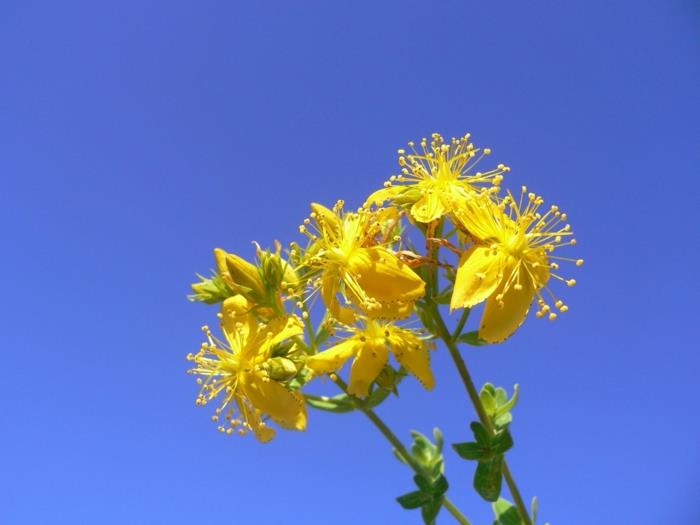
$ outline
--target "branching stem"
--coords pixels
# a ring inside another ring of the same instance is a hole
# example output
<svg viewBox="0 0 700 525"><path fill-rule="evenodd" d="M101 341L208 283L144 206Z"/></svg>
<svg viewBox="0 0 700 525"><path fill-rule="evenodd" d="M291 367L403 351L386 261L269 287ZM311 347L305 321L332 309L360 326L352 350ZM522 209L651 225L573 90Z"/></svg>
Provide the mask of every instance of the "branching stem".
<svg viewBox="0 0 700 525"><path fill-rule="evenodd" d="M398 455L418 474L425 476L425 472L421 465L417 462L406 448L401 441L372 409L365 407L361 401L351 395L350 397L353 403L374 425L391 444ZM461 512L447 496L442 496L442 505L457 521L461 525L471 525L471 523ZM348 387L342 379L336 377L335 382L344 393Z"/></svg>
<svg viewBox="0 0 700 525"><path fill-rule="evenodd" d="M482 424L490 434L494 433L495 429L482 404L477 390L468 370L465 362L460 353L454 338L449 332L436 304L432 306L432 316L438 333L436 334L445 344L453 360L470 399ZM503 475L521 519L523 525L532 525L527 509L507 463L504 457L503 464Z"/></svg>

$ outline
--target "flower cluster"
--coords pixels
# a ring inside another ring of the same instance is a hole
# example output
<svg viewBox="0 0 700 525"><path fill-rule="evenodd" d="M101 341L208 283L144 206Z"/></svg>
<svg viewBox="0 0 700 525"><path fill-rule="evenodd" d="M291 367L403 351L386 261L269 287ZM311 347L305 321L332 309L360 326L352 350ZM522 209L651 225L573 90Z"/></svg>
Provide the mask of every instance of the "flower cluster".
<svg viewBox="0 0 700 525"><path fill-rule="evenodd" d="M534 302L537 316L553 320L569 308L550 286L558 281L572 287L576 280L560 273L565 262L579 267L583 260L558 255L560 248L576 244L565 213L553 205L546 207L541 196L523 187L515 194L501 188L508 167L502 164L482 172L476 168L492 151L476 147L467 135L446 141L437 133L398 151L399 174L393 175L356 210L347 212L342 200L329 207L314 203L299 229L304 242L293 242L285 249L277 242L273 251L257 247L254 262L217 248L214 252L216 271L193 285L193 300L220 305L219 322L223 338L218 340L205 326L205 341L197 353L188 355L200 389L196 402L199 406L218 400L213 418L222 434L253 434L261 441L268 441L275 434L270 422L286 429L305 430L307 421L306 404L319 396L304 393L315 378L327 376L345 386L337 374L351 361L345 395L352 399L384 398L376 392L395 391L399 380L410 373L428 390L436 383L429 362L436 328L425 322L424 311L448 303L450 311L472 308L484 303L477 334L480 344L504 342L523 323Z"/></svg>

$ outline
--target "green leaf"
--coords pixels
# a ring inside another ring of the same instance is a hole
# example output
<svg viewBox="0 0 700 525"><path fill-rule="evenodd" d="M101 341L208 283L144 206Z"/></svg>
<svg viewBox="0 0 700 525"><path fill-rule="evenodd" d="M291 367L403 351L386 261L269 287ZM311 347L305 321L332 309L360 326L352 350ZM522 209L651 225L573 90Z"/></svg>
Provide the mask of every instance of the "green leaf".
<svg viewBox="0 0 700 525"><path fill-rule="evenodd" d="M350 397L345 394L340 394L332 397L306 395L306 402L312 407L321 410L337 413L348 413L356 408Z"/></svg>
<svg viewBox="0 0 700 525"><path fill-rule="evenodd" d="M506 401L507 395L504 389L499 389L503 391L502 397L502 401L498 401L497 397L498 404L497 415L501 415L509 412L515 405L519 397L519 385L515 384L513 388L513 395L510 399Z"/></svg>
<svg viewBox="0 0 700 525"><path fill-rule="evenodd" d="M497 501L492 504L492 508L496 519L493 525L521 525L521 520L516 508L508 501L500 497Z"/></svg>
<svg viewBox="0 0 700 525"><path fill-rule="evenodd" d="M447 480L444 475L440 475L432 485L432 493L435 497L439 497L443 495L447 491L449 487Z"/></svg>
<svg viewBox="0 0 700 525"><path fill-rule="evenodd" d="M444 442L442 434L439 428L435 427L433 430L433 437L435 442L435 446L438 452L442 452L444 444Z"/></svg>
<svg viewBox="0 0 700 525"><path fill-rule="evenodd" d="M236 294L216 272L212 271L212 276L207 278L199 274L195 274L200 281L191 286L193 294L187 296L188 300L194 302L203 302L207 304L216 304L222 302L227 298Z"/></svg>
<svg viewBox="0 0 700 525"><path fill-rule="evenodd" d="M482 461L478 463L474 478L474 487L478 494L484 499L488 501L496 501L500 494L502 482L502 473L503 457L499 455L488 461Z"/></svg>
<svg viewBox="0 0 700 525"><path fill-rule="evenodd" d="M437 304L450 304L453 290L452 287L447 287L441 291L435 296L433 297L433 301Z"/></svg>
<svg viewBox="0 0 700 525"><path fill-rule="evenodd" d="M436 498L425 504L421 509L421 514L425 525L430 525L434 524L441 507L441 498Z"/></svg>
<svg viewBox="0 0 700 525"><path fill-rule="evenodd" d="M481 346L488 345L489 343L479 338L478 331L471 331L462 334L457 338L456 342L461 343L465 343L474 346Z"/></svg>
<svg viewBox="0 0 700 525"><path fill-rule="evenodd" d="M423 491L430 493L432 492L432 485L430 481L420 474L416 474L413 479L416 485Z"/></svg>
<svg viewBox="0 0 700 525"><path fill-rule="evenodd" d="M403 495L396 498L397 502L405 509L414 509L422 507L423 505L432 500L432 495L428 493L421 491L414 491Z"/></svg>
<svg viewBox="0 0 700 525"><path fill-rule="evenodd" d="M499 406L501 406L506 403L508 398L507 393L505 389L501 387L497 387L499 388L495 388L494 392L496 401Z"/></svg>
<svg viewBox="0 0 700 525"><path fill-rule="evenodd" d="M453 448L461 458L468 460L488 460L491 454L489 450L482 447L479 443L473 442L465 442L461 443L456 443L452 445Z"/></svg>
<svg viewBox="0 0 700 525"><path fill-rule="evenodd" d="M412 431L411 457L422 466L421 473L414 476L413 480L419 490L401 496L396 500L405 508L421 508L421 513L426 524L433 524L441 506L442 496L449 488L448 482L443 474L444 468L444 462L442 454L443 440L440 429L434 428L432 433L436 443L431 442L429 438L417 431ZM405 459L394 449L394 453L399 460L406 463Z"/></svg>
<svg viewBox="0 0 700 525"><path fill-rule="evenodd" d="M436 329L434 321L429 309L425 301L421 301L416 304L416 313L422 324L429 333L435 333Z"/></svg>
<svg viewBox="0 0 700 525"><path fill-rule="evenodd" d="M380 387L376 387L372 392L363 402L364 407L369 408L374 408L380 404L392 393L392 389L387 389ZM398 384L398 380L397 382L394 384Z"/></svg>
<svg viewBox="0 0 700 525"><path fill-rule="evenodd" d="M490 417L494 415L498 407L497 402L492 393L488 389L482 388L479 397L485 411Z"/></svg>
<svg viewBox="0 0 700 525"><path fill-rule="evenodd" d="M511 435L509 431L506 429L497 433L493 438L491 442L491 449L493 453L498 454L503 454L513 446L513 440Z"/></svg>
<svg viewBox="0 0 700 525"><path fill-rule="evenodd" d="M495 426L500 428L505 427L511 423L513 418L511 414L509 413L505 413L505 414L498 416L496 416L493 420Z"/></svg>
<svg viewBox="0 0 700 525"><path fill-rule="evenodd" d="M490 441L490 437L485 427L479 422L474 422L470 423L470 427L476 439L477 443L485 447L489 445Z"/></svg>

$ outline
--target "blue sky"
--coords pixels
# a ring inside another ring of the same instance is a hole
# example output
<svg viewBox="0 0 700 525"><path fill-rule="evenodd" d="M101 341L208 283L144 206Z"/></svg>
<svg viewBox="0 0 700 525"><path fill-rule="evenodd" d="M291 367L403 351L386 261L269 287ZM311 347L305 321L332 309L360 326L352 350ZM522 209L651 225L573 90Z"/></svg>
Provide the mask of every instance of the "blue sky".
<svg viewBox="0 0 700 525"><path fill-rule="evenodd" d="M532 318L504 345L463 351L477 382L522 386L512 429L516 444L509 457L523 494L539 496L541 517L555 525L602 523L700 523L697 488L700 484L697 327L699 62L700 10L692 1L481 2L448 0L441 2L43 2L10 0L0 4L0 228L5 294L0 311L4 372L0 387L0 522L10 524L71 523L139 524L234 523L417 523L419 515L402 510L392 499L411 488L411 472L394 460L387 445L361 416L312 412L306 433L281 433L270 445L219 436L209 420L209 411L194 408L195 387L183 356L200 345L200 325L213 322L215 310L185 301L194 272L207 272L215 245L252 257L251 242L292 241L311 200L332 204L339 197L356 206L395 169L395 149L435 130L449 136L471 131L477 144L493 148L492 159L512 166L507 182L513 189L525 184L568 212L587 265L577 271L577 287L561 291L572 309L553 324ZM449 442L466 440L473 415L444 349L432 356L439 385L429 394L410 378L380 412L402 436L440 426ZM449 493L476 525L490 523L490 511L470 487L473 466L447 454Z"/></svg>

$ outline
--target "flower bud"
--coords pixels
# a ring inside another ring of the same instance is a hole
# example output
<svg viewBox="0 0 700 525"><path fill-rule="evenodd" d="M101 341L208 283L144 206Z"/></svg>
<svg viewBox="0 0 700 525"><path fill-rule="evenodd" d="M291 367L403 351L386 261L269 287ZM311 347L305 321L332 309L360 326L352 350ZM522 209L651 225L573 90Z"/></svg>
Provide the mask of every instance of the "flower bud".
<svg viewBox="0 0 700 525"><path fill-rule="evenodd" d="M206 278L198 274L199 282L191 284L191 288L194 293L188 296L188 300L202 302L208 304L213 304L220 303L235 293L227 284L220 275L215 274L210 278Z"/></svg>
<svg viewBox="0 0 700 525"><path fill-rule="evenodd" d="M284 357L274 357L266 361L266 367L270 378L277 381L287 381L295 377L298 371L293 361Z"/></svg>
<svg viewBox="0 0 700 525"><path fill-rule="evenodd" d="M236 255L228 253L218 247L214 250L214 254L218 271L230 287L242 294L250 296L258 299L264 296L264 287L260 275L256 266Z"/></svg>

